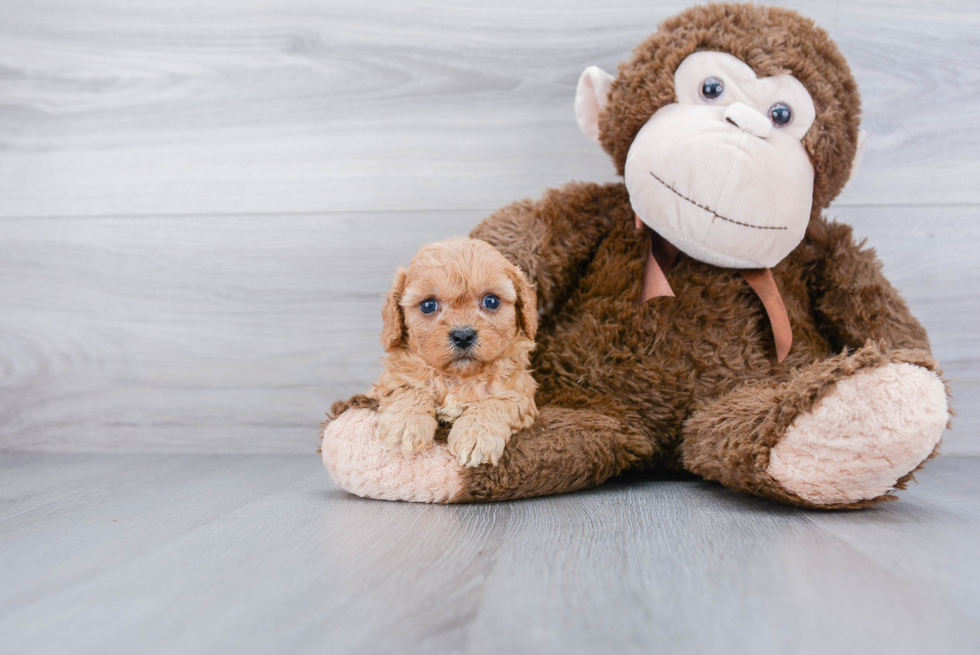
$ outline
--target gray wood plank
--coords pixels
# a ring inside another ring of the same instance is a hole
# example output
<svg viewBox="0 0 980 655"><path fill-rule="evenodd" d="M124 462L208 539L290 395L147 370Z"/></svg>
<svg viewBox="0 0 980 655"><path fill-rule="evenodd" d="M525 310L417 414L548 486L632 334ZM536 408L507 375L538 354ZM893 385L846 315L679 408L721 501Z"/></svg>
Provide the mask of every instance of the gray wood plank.
<svg viewBox="0 0 980 655"><path fill-rule="evenodd" d="M434 214L262 217L235 217L203 221L193 218L126 220L25 220L0 222L0 303L9 309L0 316L0 448L296 452L309 453L317 449L317 425L334 399L364 390L380 371L380 306L397 264L406 264L422 243L469 231L477 216L445 212Z"/></svg>
<svg viewBox="0 0 980 655"><path fill-rule="evenodd" d="M410 648L432 653L465 639L465 626L479 605L479 588L491 562L499 506L483 505L444 513L425 506L364 501L334 489L317 457L170 456L141 457L142 470L158 469L136 488L124 483L114 491L74 501L74 512L50 516L36 511L13 527L0 523L0 556L5 582L0 601L0 627L7 647L19 652L48 652L70 635L73 653L96 652L110 644L112 652L305 652L312 643L331 652L404 652ZM234 501L215 523L214 506ZM282 490L254 482L271 476ZM403 562L404 566L380 567L378 563Z"/></svg>
<svg viewBox="0 0 980 655"><path fill-rule="evenodd" d="M589 652L864 653L970 653L980 647L980 589L974 544L980 535L980 500L975 492L979 458L947 457L933 461L898 502L856 513L803 512L735 494L705 482L639 480L610 484L589 492L520 502L462 506L430 506L360 500L333 487L315 456L108 455L84 457L49 455L0 455L2 470L23 469L20 480L47 476L70 460L91 473L90 490L64 498L56 510L48 502L0 524L0 632L10 653L133 653L585 653ZM113 487L99 458L127 461L135 475Z"/></svg>
<svg viewBox="0 0 980 655"><path fill-rule="evenodd" d="M316 426L333 400L365 390L380 372L380 307L395 265L407 263L418 246L432 240L468 232L484 212L409 212L274 216L0 220L0 400L0 449L312 453L317 443ZM980 426L980 340L975 329L980 268L974 251L980 235L977 207L845 207L834 211L877 247L889 276L930 331L935 352L953 383L957 416L946 441L948 452L979 452L975 436Z"/></svg>
<svg viewBox="0 0 980 655"><path fill-rule="evenodd" d="M59 482L58 486L29 493L33 507L0 521L0 559L3 563L3 583L0 587L0 615L13 612L56 590L63 589L111 567L120 565L135 555L196 528L290 482L294 461L230 455L149 457L144 455L114 455L115 461L108 463L90 456L64 458L89 474L86 479L63 484L60 470L53 476L47 458L22 460L21 465L49 484ZM106 465L119 468L105 471Z"/></svg>
<svg viewBox="0 0 980 655"><path fill-rule="evenodd" d="M88 490L94 481L112 480L118 482L128 477L128 473L132 468L132 462L122 457L109 458L97 455L77 454L72 457L51 457L45 454L24 452L20 453L7 453L0 457L0 524L19 515L36 510L47 503L52 503Z"/></svg>
<svg viewBox="0 0 980 655"><path fill-rule="evenodd" d="M821 517L819 522L822 527L881 565L911 581L920 589L940 588L952 605L980 625L980 597L974 591L980 588L980 559L977 555L976 535L971 528L972 517L976 514L976 500L980 495L980 462L976 458L952 457L938 459L935 471L929 463L926 470L917 474L920 482L909 488L921 510L911 514L900 503L892 503L869 516L859 513L841 513Z"/></svg>
<svg viewBox="0 0 980 655"><path fill-rule="evenodd" d="M969 652L980 633L943 586L932 583L916 584L822 529L823 516L773 506L770 502L741 497L705 483L652 483L617 486L560 503L548 498L516 506L480 614L471 634L474 643L493 646L471 648L473 652L562 652L572 643L576 652L807 653ZM882 543L881 549L897 560L909 535L898 525L899 539ZM897 509L901 521L915 523L922 510L914 501ZM973 547L957 540L957 563L968 561ZM944 540L946 531L937 527L935 540ZM858 528L869 542L877 535Z"/></svg>
<svg viewBox="0 0 980 655"><path fill-rule="evenodd" d="M662 20L688 4L617 0L598 8L590 2L453 2L344 2L144 0L120 3L109 0L6 0L0 7L0 216L76 216L491 208L571 179L611 179L609 159L578 132L572 113L574 86L581 69L593 63L611 70ZM942 204L979 202L980 97L973 67L980 55L975 33L980 24L973 0L820 2L809 0L784 3L811 16L839 42L863 90L865 124L872 135L861 172L841 199L842 203Z"/></svg>

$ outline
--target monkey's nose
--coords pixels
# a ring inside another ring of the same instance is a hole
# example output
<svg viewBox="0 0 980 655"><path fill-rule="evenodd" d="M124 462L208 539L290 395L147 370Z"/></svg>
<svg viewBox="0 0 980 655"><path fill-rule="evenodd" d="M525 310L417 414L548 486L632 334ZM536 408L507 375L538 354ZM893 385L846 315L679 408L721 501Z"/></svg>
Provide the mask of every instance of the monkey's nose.
<svg viewBox="0 0 980 655"><path fill-rule="evenodd" d="M743 103L739 102L734 102L727 107L724 113L724 118L744 131L760 138L766 139L772 132L773 127L771 121L758 111Z"/></svg>
<svg viewBox="0 0 980 655"><path fill-rule="evenodd" d="M455 328L450 331L449 335L452 342L455 346L461 349L466 349L472 346L476 340L477 332L473 327L464 327L462 328Z"/></svg>

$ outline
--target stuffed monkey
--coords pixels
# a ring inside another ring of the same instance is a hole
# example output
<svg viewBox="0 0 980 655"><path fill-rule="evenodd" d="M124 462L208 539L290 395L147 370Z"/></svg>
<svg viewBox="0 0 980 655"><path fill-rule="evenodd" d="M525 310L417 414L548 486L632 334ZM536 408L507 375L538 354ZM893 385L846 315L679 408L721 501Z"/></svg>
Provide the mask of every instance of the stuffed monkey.
<svg viewBox="0 0 980 655"><path fill-rule="evenodd" d="M336 404L323 437L323 458L335 481L350 492L376 498L434 502L492 501L581 490L633 469L685 470L736 490L807 508L858 508L889 499L936 450L949 416L947 394L924 330L883 275L875 253L856 244L850 227L821 216L855 170L863 147L858 89L845 61L826 33L793 11L749 5L714 5L692 8L663 23L612 76L593 66L581 74L574 109L581 129L610 155L624 182L611 184L573 183L501 209L480 223L470 235L490 243L525 272L537 290L540 322L533 362L540 415L535 425L514 435L498 465L462 467L441 442L411 455L385 449L377 437L373 405L362 396Z"/></svg>

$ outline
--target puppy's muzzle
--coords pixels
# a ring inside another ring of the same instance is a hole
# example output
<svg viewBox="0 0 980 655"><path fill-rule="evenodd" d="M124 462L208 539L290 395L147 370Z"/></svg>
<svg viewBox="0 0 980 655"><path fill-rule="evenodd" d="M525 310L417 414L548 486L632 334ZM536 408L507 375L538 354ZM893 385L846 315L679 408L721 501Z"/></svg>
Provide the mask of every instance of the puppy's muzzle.
<svg viewBox="0 0 980 655"><path fill-rule="evenodd" d="M460 349L465 350L475 345L477 338L477 331L471 327L462 327L452 329L449 333L450 340L455 347Z"/></svg>

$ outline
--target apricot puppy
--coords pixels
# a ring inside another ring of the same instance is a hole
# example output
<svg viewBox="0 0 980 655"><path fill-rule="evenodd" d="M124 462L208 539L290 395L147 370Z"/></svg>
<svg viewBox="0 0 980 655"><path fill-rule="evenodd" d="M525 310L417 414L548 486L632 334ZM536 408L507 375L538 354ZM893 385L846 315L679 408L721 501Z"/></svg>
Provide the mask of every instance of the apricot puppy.
<svg viewBox="0 0 980 655"><path fill-rule="evenodd" d="M452 425L448 438L448 447L462 465L474 467L486 463L496 465L512 433L532 425L538 413L534 400L536 384L527 369L537 326L536 295L523 273L486 242L467 238L454 238L423 246L406 269L399 267L382 313L384 322L381 340L387 354L384 371L368 395L379 402L378 434L389 448L401 448L406 455L431 445L439 421Z"/></svg>

